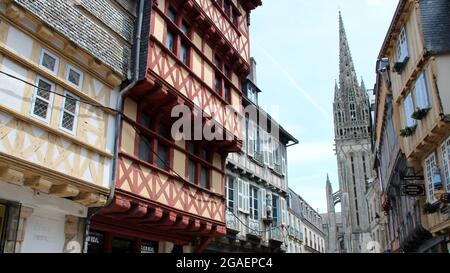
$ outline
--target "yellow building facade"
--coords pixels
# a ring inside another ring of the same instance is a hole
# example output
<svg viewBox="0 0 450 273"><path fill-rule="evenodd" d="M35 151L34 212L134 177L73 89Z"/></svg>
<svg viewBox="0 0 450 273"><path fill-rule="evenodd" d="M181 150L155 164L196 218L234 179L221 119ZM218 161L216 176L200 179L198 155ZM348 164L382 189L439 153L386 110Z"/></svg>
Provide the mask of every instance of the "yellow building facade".
<svg viewBox="0 0 450 273"><path fill-rule="evenodd" d="M104 206L110 193L114 136L115 104L123 74L100 61L89 52L78 45L68 35L64 35L48 22L41 20L33 4L20 1L1 1L0 6L0 230L0 252L81 252L84 236L84 220L90 208ZM63 6L69 13L74 6ZM67 17L65 23L71 23L71 19Z"/></svg>

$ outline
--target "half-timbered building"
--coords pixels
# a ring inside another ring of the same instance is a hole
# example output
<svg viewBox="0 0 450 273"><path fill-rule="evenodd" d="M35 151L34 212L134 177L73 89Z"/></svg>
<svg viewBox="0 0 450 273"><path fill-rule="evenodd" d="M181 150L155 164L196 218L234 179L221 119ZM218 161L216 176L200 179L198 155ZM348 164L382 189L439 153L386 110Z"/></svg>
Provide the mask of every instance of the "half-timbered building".
<svg viewBox="0 0 450 273"><path fill-rule="evenodd" d="M212 239L226 235L225 218L225 195L224 191L226 158L229 152L239 151L242 145L241 134L242 96L241 86L249 72L250 64L249 29L249 17L252 10L262 4L260 0L222 1L201 0L177 1L173 0L145 1L140 56L138 60L139 71L138 82L126 95L123 104L124 115L121 126L118 172L115 188L115 197L112 203L95 217L91 227L91 236L95 242L90 244L89 252L182 252L201 251ZM171 132L178 118L172 116L172 111L177 105L189 110L189 124L211 129L221 137L210 139L190 133L183 127L182 137Z"/></svg>
<svg viewBox="0 0 450 273"><path fill-rule="evenodd" d="M135 16L129 11L127 1L107 1L114 4L105 5L105 1L48 1L2 0L0 4L0 252L81 252L84 238L84 220L88 214L88 208L101 207L105 204L110 193L111 183L114 131L115 104L120 83L126 76ZM121 24L115 24L113 19L120 20Z"/></svg>

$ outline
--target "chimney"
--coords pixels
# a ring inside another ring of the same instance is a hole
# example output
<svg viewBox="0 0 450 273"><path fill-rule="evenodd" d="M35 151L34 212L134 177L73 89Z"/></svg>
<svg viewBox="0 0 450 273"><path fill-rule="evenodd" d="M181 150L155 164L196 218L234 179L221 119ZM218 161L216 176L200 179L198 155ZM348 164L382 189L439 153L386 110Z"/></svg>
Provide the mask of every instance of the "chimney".
<svg viewBox="0 0 450 273"><path fill-rule="evenodd" d="M256 62L254 58L252 56L250 59L251 68L250 66L250 73L248 77L255 85L257 85L256 68Z"/></svg>

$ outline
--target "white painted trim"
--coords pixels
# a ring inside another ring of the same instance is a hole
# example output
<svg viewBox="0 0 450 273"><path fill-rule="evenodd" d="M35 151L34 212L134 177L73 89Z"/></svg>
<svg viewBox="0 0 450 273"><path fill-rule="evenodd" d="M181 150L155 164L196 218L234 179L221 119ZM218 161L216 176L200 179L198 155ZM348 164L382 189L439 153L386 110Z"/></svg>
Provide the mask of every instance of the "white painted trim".
<svg viewBox="0 0 450 273"><path fill-rule="evenodd" d="M54 54L43 48L42 47L39 62L39 66L44 69L50 72L55 75L57 75L59 70L59 57L58 57ZM53 70L51 70L43 65L42 64L44 53L47 54L55 59L55 69Z"/></svg>
<svg viewBox="0 0 450 273"><path fill-rule="evenodd" d="M39 116L34 114L34 110L36 101L38 88L34 87L32 102L30 110L30 115L36 119L43 122L47 124L50 124L52 109L53 107L54 93L50 92L49 96L47 112L47 118L45 119ZM39 87L39 80L45 81L51 85L51 91L55 92L55 84L52 82L38 75L36 78L35 85ZM44 100L41 98L40 98L40 99Z"/></svg>
<svg viewBox="0 0 450 273"><path fill-rule="evenodd" d="M65 74L65 79L67 83L73 86L78 88L78 89L82 90L84 77L84 73L79 69L76 68L70 64L68 64L67 67ZM69 81L69 74L70 70L72 70L80 74L80 81L78 85Z"/></svg>
<svg viewBox="0 0 450 273"><path fill-rule="evenodd" d="M75 113L71 113L71 112L65 110L64 106L65 106L66 97L63 97L60 113L59 124L59 129L74 136L76 135L78 119L79 111L79 97L78 97L74 95L70 92L66 90L63 91L64 96L70 95L72 97L76 100ZM67 112L74 115L74 125L72 129L72 131L67 129L62 126L63 116L65 112Z"/></svg>

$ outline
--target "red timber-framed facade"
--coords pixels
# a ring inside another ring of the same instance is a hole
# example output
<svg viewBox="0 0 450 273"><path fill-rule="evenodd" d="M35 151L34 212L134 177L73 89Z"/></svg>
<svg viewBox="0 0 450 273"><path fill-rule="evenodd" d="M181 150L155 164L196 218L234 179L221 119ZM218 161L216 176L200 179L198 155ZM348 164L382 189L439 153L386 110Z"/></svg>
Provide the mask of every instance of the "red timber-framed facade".
<svg viewBox="0 0 450 273"><path fill-rule="evenodd" d="M263 3L259 0L248 1L240 0L190 0L186 1L170 0L146 1L143 29L143 37L141 47L145 49L139 61L141 69L140 82L125 96L123 108L124 115L121 126L120 143L115 194L113 202L94 217L88 247L91 251L108 252L180 252L202 251L212 239L226 235L224 184L227 153L239 151L242 147L241 126L241 116L243 111L241 85L250 71L249 15L252 10ZM225 140L174 140L170 131L177 118L170 117L174 106L188 106L192 123L201 121L202 127L214 125Z"/></svg>

